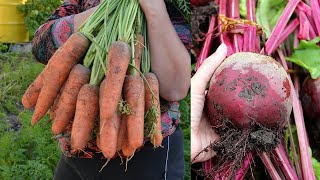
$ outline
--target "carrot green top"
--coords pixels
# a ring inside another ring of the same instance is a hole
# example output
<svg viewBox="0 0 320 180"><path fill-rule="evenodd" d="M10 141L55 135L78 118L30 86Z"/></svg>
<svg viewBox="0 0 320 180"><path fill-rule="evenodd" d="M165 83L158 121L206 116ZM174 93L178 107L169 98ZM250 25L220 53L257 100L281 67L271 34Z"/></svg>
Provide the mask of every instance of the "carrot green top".
<svg viewBox="0 0 320 180"><path fill-rule="evenodd" d="M32 44L32 51L38 61L42 63L46 64L55 51L65 42L74 31L73 25L74 15L89 9L99 4L101 0L65 0L63 4L56 10L52 14L48 19L36 32ZM179 125L180 121L179 102L167 102L162 99L161 106L163 110L161 117L162 121L162 133L164 137L172 134L175 130L177 125ZM190 26L179 11L171 3L166 3L168 13L178 35L188 50L191 48L191 35ZM92 158L104 158L100 153L95 153L100 150L96 146L95 140L89 143L88 147L83 151L87 153L73 154L70 153L70 129L56 136L58 142L64 154L69 157Z"/></svg>

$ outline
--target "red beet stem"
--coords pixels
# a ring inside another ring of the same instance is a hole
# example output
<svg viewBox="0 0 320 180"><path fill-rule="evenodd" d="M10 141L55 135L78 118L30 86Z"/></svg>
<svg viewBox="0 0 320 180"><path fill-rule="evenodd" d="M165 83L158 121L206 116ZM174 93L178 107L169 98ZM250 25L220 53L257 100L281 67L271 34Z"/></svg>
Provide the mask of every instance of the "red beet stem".
<svg viewBox="0 0 320 180"><path fill-rule="evenodd" d="M301 164L301 168L303 179L309 179L314 180L315 178L314 171L312 165L311 159L311 155L309 151L310 148L306 131L304 122L304 118L302 109L301 104L296 91L295 92L294 86L292 80L290 76L288 76L289 82L291 88L292 102L294 117L297 130L298 139L299 143L299 148ZM281 61L285 61L285 57L284 57L283 53L279 53L279 58L280 56ZM283 64L284 68L287 65Z"/></svg>
<svg viewBox="0 0 320 180"><path fill-rule="evenodd" d="M284 30L281 36L277 42L276 45L276 47L279 47L281 43L282 44L285 40L286 39L287 39L291 33L293 33L296 28L297 28L299 24L299 21L296 17L294 20L290 22L286 28Z"/></svg>
<svg viewBox="0 0 320 180"><path fill-rule="evenodd" d="M290 0L286 6L276 25L271 34L265 45L267 54L269 55L273 54L272 53L277 47L276 45L278 40L279 40L284 29L292 14L296 7L300 1L301 0Z"/></svg>
<svg viewBox="0 0 320 180"><path fill-rule="evenodd" d="M310 24L312 30L317 34L317 30L316 25L314 19L314 17L312 15L312 11L310 6L301 1L298 5L295 11L297 12L297 15L300 11L304 12L304 13L307 17Z"/></svg>
<svg viewBox="0 0 320 180"><path fill-rule="evenodd" d="M271 160L267 154L266 152L261 152L263 153L259 153L259 156L263 162L269 174L273 180L281 180L281 178L273 164Z"/></svg>
<svg viewBox="0 0 320 180"><path fill-rule="evenodd" d="M214 30L216 22L216 16L212 16L210 21L208 31L206 35L206 38L203 45L197 61L196 68L196 70L200 67L203 62L208 56L210 52L211 46L212 48L213 38Z"/></svg>
<svg viewBox="0 0 320 180"><path fill-rule="evenodd" d="M253 159L253 157L252 153L248 153L245 157L243 161L242 166L237 170L236 175L236 180L242 180L244 177L249 168L251 163Z"/></svg>
<svg viewBox="0 0 320 180"><path fill-rule="evenodd" d="M247 35L243 36L246 37L248 37L248 39L244 38L244 42L248 42L248 47L247 51L251 52L255 52L256 44L256 27L250 26L248 28ZM246 7L247 5L247 19L253 22L255 22L255 10L254 12L255 6L255 1L253 0L247 0ZM246 34L246 31L245 32Z"/></svg>
<svg viewBox="0 0 320 180"><path fill-rule="evenodd" d="M233 44L235 52L242 52L243 42L243 40L242 35L238 34L239 33L234 33L233 36ZM231 14L230 12L232 18L236 19L240 19L239 6L239 0L231 0L231 7L233 7L235 8L231 8L230 10Z"/></svg>
<svg viewBox="0 0 320 180"><path fill-rule="evenodd" d="M280 145L275 149L273 150L273 154L274 154L278 157L276 158L275 158L279 165L282 170L282 171L287 179L294 180L298 180L298 177L294 169L293 169L291 164L288 158L287 152L285 150L283 144L283 140Z"/></svg>
<svg viewBox="0 0 320 180"><path fill-rule="evenodd" d="M317 0L311 0L312 14L312 15L314 19L317 31L317 35L320 35L320 2Z"/></svg>
<svg viewBox="0 0 320 180"><path fill-rule="evenodd" d="M222 28L220 20L218 23L219 29L218 27L219 33L221 35L219 35L221 43L227 44L226 45L228 49L227 56L229 56L233 54L234 52L233 44L231 42L229 38L225 32L222 32ZM221 15L225 15L226 17L227 13L227 0L220 0L219 3L219 14Z"/></svg>

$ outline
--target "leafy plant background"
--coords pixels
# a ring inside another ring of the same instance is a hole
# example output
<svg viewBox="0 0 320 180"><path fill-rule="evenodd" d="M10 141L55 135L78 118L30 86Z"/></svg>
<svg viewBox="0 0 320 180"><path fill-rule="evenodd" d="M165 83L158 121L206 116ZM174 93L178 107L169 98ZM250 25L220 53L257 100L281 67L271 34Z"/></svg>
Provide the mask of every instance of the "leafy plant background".
<svg viewBox="0 0 320 180"><path fill-rule="evenodd" d="M31 40L32 39L35 32L40 25L44 23L56 8L60 6L63 2L63 0L28 0L24 5L20 5L16 8L24 15L24 19L26 27L29 32L29 36Z"/></svg>
<svg viewBox="0 0 320 180"><path fill-rule="evenodd" d="M35 61L30 54L2 53L4 54L0 54L0 133L0 179L48 179L52 178L54 169L56 165L60 153L55 142L51 137L50 126L43 126L47 120L42 121L40 126L31 127L30 123L30 119L32 116L32 111L23 111L20 101L23 94L29 85L43 69L43 66Z"/></svg>

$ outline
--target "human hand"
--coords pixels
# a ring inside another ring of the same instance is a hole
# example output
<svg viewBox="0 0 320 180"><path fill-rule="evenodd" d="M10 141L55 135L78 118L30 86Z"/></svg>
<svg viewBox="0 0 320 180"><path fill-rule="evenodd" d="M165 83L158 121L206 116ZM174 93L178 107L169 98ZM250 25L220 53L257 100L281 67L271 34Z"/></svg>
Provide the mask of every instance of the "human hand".
<svg viewBox="0 0 320 180"><path fill-rule="evenodd" d="M216 69L221 63L225 59L227 52L227 48L225 44L221 44L215 53L208 57L200 67L196 73L191 80L191 160L193 163L198 162L202 162L207 160L213 157L215 153L212 149L208 148L208 151L202 151L206 148L219 137L212 128L209 122L207 115L203 111L206 91L206 87L210 80L213 74Z"/></svg>
<svg viewBox="0 0 320 180"><path fill-rule="evenodd" d="M153 14L157 15L165 13L167 13L166 8L166 6L164 0L139 0L140 5L143 11L147 18Z"/></svg>

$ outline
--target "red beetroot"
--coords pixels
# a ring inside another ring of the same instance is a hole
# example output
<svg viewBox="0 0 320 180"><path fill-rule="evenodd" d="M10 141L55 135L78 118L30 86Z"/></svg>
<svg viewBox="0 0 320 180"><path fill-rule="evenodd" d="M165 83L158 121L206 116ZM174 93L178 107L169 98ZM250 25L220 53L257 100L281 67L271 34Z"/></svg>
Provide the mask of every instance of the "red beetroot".
<svg viewBox="0 0 320 180"><path fill-rule="evenodd" d="M302 87L302 106L305 112L305 115L309 118L313 120L320 120L320 77L314 80L309 77L307 77L304 81Z"/></svg>
<svg viewBox="0 0 320 180"><path fill-rule="evenodd" d="M228 120L241 129L248 128L251 122L254 121L268 128L279 127L283 127L288 119L292 108L290 94L290 87L286 72L279 63L278 63L270 57L253 53L246 52L244 53L236 53L226 59L219 67L214 74L211 80L211 85L206 98L206 103L207 113L213 125L220 125L223 120Z"/></svg>

